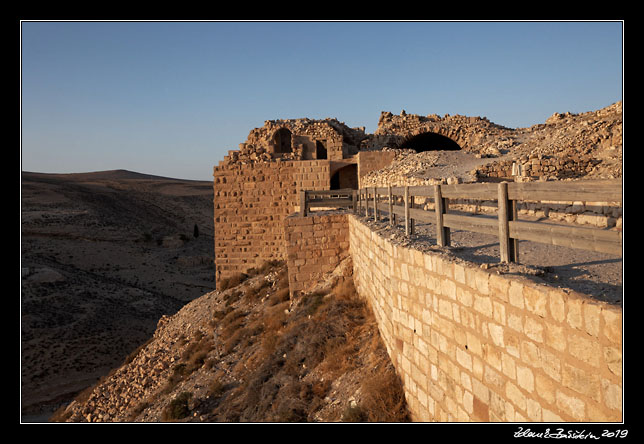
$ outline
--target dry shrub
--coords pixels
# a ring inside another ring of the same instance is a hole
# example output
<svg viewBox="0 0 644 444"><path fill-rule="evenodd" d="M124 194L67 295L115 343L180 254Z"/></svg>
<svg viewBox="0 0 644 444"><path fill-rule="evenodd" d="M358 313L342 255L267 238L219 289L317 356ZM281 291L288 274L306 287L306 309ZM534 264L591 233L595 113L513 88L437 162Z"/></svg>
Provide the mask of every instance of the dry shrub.
<svg viewBox="0 0 644 444"><path fill-rule="evenodd" d="M237 286L246 280L249 276L244 273L237 273L228 277L220 279L220 290L223 291Z"/></svg>
<svg viewBox="0 0 644 444"><path fill-rule="evenodd" d="M260 301L270 290L271 282L265 279L259 279L248 287L244 295L244 301L247 303L254 303Z"/></svg>
<svg viewBox="0 0 644 444"><path fill-rule="evenodd" d="M266 264L260 269L277 273L270 287L270 280L260 279L244 289L248 293L241 298L240 307L215 313L225 354L240 353L229 372L240 384L226 389L225 395L218 398L210 420L231 422L244 421L258 422L262 421L291 422L312 420L318 410L322 407L335 379L346 372L358 371L362 368L377 369L376 373L364 381L364 401L356 409L346 411L343 419L350 421L401 421L406 411L400 383L391 366L386 366L388 357L379 339L375 320L367 305L358 295L350 277L341 281L331 290L307 295L292 301L289 294L287 268ZM262 300L258 318L250 309L246 302ZM325 378L311 382L306 378L314 370ZM214 396L224 389L216 380L211 390ZM255 341L255 347L245 347ZM249 274L260 272L252 269Z"/></svg>
<svg viewBox="0 0 644 444"><path fill-rule="evenodd" d="M166 406L162 413L162 421L171 421L180 419L184 418L190 414L189 403L190 399L192 398L192 394L189 392L182 392L173 400Z"/></svg>
<svg viewBox="0 0 644 444"><path fill-rule="evenodd" d="M290 297L289 288L288 287L284 288L280 288L268 298L268 305L271 306L276 305L283 302L288 301Z"/></svg>
<svg viewBox="0 0 644 444"><path fill-rule="evenodd" d="M363 398L360 407L366 411L368 420L372 422L405 422L409 421L403 389L400 380L391 367L364 379L361 386L362 388Z"/></svg>

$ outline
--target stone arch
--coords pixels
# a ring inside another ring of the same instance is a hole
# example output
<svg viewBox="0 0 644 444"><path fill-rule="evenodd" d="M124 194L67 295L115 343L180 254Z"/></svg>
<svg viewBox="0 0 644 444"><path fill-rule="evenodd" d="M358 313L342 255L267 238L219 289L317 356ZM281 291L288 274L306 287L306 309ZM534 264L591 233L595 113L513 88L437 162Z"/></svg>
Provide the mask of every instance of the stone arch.
<svg viewBox="0 0 644 444"><path fill-rule="evenodd" d="M277 154L292 153L292 133L288 128L282 127L276 131L273 137L274 148L274 152Z"/></svg>
<svg viewBox="0 0 644 444"><path fill-rule="evenodd" d="M416 135L408 136L399 143L398 148L404 148L413 149L417 152L440 150L461 150L461 146L451 138L435 132L423 132Z"/></svg>

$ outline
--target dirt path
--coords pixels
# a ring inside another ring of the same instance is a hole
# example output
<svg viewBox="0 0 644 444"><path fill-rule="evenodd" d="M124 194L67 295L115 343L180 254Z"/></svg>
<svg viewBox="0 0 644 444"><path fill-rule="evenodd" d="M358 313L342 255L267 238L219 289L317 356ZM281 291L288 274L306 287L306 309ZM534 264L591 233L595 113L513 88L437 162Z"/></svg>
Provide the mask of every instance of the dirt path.
<svg viewBox="0 0 644 444"><path fill-rule="evenodd" d="M451 246L446 248L437 247L435 225L426 223L416 223L414 235L406 236L402 225L389 227L387 218L375 223L372 218L361 217L363 222L393 243L425 251L432 251L450 255L463 260L474 263L486 268L493 268L504 274L512 274L524 276L536 282L577 291L595 299L621 305L623 296L623 258L607 254L527 241L519 241L519 264L499 264L500 258L498 240L496 236L458 230L451 230Z"/></svg>

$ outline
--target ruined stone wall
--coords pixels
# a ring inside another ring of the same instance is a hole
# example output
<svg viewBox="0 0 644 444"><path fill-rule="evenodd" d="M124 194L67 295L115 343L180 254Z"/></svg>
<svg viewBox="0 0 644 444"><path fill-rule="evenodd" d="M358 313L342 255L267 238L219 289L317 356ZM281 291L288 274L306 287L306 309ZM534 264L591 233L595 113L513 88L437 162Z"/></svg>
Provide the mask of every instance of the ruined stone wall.
<svg viewBox="0 0 644 444"><path fill-rule="evenodd" d="M330 160L315 160L313 161L284 161L260 162L249 164L227 164L223 162L214 168L214 237L216 276L217 286L221 279L263 264L267 260L284 260L286 256L283 239L283 219L290 214L299 210L299 190L325 190L330 188Z"/></svg>
<svg viewBox="0 0 644 444"><path fill-rule="evenodd" d="M527 180L556 180L583 177L593 174L594 167L602 162L598 159L589 155L568 155L560 157L544 157L540 155L535 154L528 156L523 156L516 160L505 160L485 165L478 168L475 173L478 179L501 178L512 180L514 176L524 177Z"/></svg>
<svg viewBox="0 0 644 444"><path fill-rule="evenodd" d="M350 250L354 268L354 281L359 294L367 299L377 319L381 335L394 365L403 382L408 406L414 421L511 422L609 422L622 420L622 308L594 301L581 294L536 284L521 278L502 275L463 263L455 262L437 254L426 253L395 245L373 232L356 217L349 214Z"/></svg>
<svg viewBox="0 0 644 444"><path fill-rule="evenodd" d="M307 291L310 287L318 283L324 275L334 270L337 265L349 255L349 232L347 223L347 214L322 212L318 215L312 213L306 217L294 215L284 219L284 236L287 259L290 292L293 297L303 291Z"/></svg>
<svg viewBox="0 0 644 444"><path fill-rule="evenodd" d="M364 128L350 128L343 123L333 119L318 120L305 118L295 119L267 120L262 127L251 130L245 142L240 144L238 150L230 150L223 163L248 163L263 162L278 158L285 160L339 160L350 157L358 152L358 147L361 140L365 138Z"/></svg>
<svg viewBox="0 0 644 444"><path fill-rule="evenodd" d="M397 154L393 151L363 151L358 153L358 181L359 187L363 187L362 178L370 172L379 170L390 164L394 159Z"/></svg>
<svg viewBox="0 0 644 444"><path fill-rule="evenodd" d="M408 114L402 110L401 115L395 115L390 112L382 112L375 133L361 142L362 149L379 149L383 147L398 148L405 148L404 142L414 136L424 133L435 133L446 137L457 143L463 150L485 154L492 154L497 155L517 144L515 131L493 123L484 117L470 117L458 115L440 117L435 114L424 116L413 114Z"/></svg>

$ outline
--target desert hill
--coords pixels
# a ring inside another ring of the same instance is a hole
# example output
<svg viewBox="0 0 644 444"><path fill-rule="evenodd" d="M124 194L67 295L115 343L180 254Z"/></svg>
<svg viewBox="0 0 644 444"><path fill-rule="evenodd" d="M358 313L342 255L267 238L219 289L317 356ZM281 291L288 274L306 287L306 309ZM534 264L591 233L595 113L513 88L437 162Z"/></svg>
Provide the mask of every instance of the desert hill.
<svg viewBox="0 0 644 444"><path fill-rule="evenodd" d="M124 357L151 336L160 316L173 314L188 302L213 289L212 186L210 182L189 181L145 175L124 170L79 174L50 174L23 172L21 191L21 398L23 415L39 414L42 406L67 400L122 362Z"/></svg>

